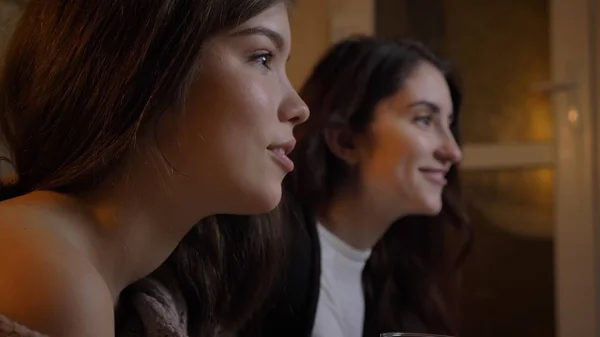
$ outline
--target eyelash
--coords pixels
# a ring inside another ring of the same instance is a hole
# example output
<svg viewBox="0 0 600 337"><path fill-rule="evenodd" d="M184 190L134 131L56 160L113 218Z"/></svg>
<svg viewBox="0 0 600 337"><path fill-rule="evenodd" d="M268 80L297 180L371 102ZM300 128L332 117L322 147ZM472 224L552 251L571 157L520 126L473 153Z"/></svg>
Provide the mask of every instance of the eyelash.
<svg viewBox="0 0 600 337"><path fill-rule="evenodd" d="M433 116L432 115L428 115L426 116L420 116L415 118L415 122L424 126L429 126L433 120Z"/></svg>
<svg viewBox="0 0 600 337"><path fill-rule="evenodd" d="M266 52L260 52L253 55L250 58L251 61L259 63L262 66L270 70L271 70L270 64L272 61L275 55L273 53L264 51Z"/></svg>

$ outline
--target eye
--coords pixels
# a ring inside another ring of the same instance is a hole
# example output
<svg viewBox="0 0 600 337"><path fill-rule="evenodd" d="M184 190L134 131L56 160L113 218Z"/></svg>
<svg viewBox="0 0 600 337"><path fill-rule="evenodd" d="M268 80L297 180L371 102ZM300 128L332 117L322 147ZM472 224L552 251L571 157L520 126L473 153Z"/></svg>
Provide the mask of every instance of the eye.
<svg viewBox="0 0 600 337"><path fill-rule="evenodd" d="M422 116L419 116L415 117L414 121L418 124L426 127L430 125L433 121L433 116L431 115L426 115Z"/></svg>
<svg viewBox="0 0 600 337"><path fill-rule="evenodd" d="M270 65L274 57L274 54L270 52L258 52L260 53L253 54L250 58L251 61L255 62L268 69L272 69Z"/></svg>

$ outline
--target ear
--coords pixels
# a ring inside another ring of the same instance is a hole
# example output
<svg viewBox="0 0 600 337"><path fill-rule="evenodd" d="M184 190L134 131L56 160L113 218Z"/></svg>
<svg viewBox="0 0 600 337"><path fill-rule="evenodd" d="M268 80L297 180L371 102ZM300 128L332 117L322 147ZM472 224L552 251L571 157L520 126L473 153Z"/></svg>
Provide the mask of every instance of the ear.
<svg viewBox="0 0 600 337"><path fill-rule="evenodd" d="M353 132L346 127L338 126L327 127L323 132L323 135L326 143L332 153L347 164L351 166L358 164L360 159L358 146L357 145L357 138Z"/></svg>

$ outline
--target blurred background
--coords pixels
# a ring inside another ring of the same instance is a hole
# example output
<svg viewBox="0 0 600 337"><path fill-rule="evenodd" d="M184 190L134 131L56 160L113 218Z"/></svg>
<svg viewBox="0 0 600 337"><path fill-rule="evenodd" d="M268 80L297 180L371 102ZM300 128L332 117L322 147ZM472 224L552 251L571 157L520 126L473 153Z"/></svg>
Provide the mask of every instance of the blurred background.
<svg viewBox="0 0 600 337"><path fill-rule="evenodd" d="M600 117L600 0L299 0L292 18L293 50L287 73L297 89L318 59L333 42L355 33L389 36L407 36L422 40L454 63L461 76L465 100L461 123L465 157L463 171L465 197L475 230L475 245L464 270L462 304L462 337L600 337L600 274L600 215L596 208L600 201ZM0 48L4 47L19 12L19 1L0 0Z"/></svg>
<svg viewBox="0 0 600 337"><path fill-rule="evenodd" d="M487 161L478 157L478 168L466 163L463 174L465 195L476 236L474 250L465 270L463 298L464 336L540 336L556 336L554 261L555 190L556 166L551 151L546 158L537 158L536 162L530 161L546 144L551 147L556 139L550 92L535 89L536 84L551 80L551 0L428 0L406 1L378 1L375 24L377 34L391 36L399 33L417 37L428 42L455 63L462 78L465 101L461 126L462 139L465 144L479 145L478 151L494 152L500 146L510 145L513 149L497 156L511 161ZM515 159L520 155L510 152L527 151L532 144L536 148L521 161ZM400 21L392 17L391 12L405 13Z"/></svg>
<svg viewBox="0 0 600 337"><path fill-rule="evenodd" d="M599 101L600 0L301 0L293 17L293 51L289 72L294 84L299 85L318 58L331 43L354 33L372 34L386 37L406 36L422 40L452 61L460 73L465 97L461 120L461 128L465 159L462 167L465 196L475 232L475 245L464 270L462 304L462 337L551 337L600 336L599 321L598 229L600 222L595 206L599 204L598 159Z"/></svg>

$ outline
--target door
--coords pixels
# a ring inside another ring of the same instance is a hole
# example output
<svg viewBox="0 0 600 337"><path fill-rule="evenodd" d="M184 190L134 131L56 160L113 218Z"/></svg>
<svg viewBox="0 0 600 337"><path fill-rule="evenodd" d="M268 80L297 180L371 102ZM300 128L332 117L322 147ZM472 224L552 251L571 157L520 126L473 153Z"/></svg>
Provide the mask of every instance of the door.
<svg viewBox="0 0 600 337"><path fill-rule="evenodd" d="M463 296L463 337L545 337L600 336L597 324L599 320L598 263L599 249L597 232L598 214L593 208L599 203L598 171L600 160L598 105L600 90L598 85L600 45L598 19L600 9L595 0L358 0L344 2L332 0L331 19L332 41L356 32L386 36L407 35L422 40L441 51L457 65L462 78L465 100L461 121L464 160L462 165L465 196L475 230L475 246L465 268Z"/></svg>

